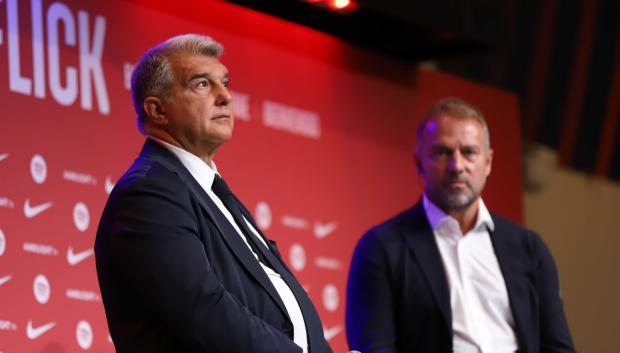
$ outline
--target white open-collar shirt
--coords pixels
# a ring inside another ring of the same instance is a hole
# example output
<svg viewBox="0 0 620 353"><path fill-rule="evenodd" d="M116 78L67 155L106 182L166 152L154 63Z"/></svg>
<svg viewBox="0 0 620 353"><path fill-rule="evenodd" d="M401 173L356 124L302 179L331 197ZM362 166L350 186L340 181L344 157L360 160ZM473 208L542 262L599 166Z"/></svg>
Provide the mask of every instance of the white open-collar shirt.
<svg viewBox="0 0 620 353"><path fill-rule="evenodd" d="M462 234L458 221L440 209L424 194L423 203L425 212L433 231L439 250L448 282L452 315L453 335L453 352L458 353L515 353L518 349L514 319L511 311L505 282L494 251L489 232L494 230L494 224L490 214L483 201L479 198L479 204L475 226L467 234Z"/></svg>
<svg viewBox="0 0 620 353"><path fill-rule="evenodd" d="M279 274L272 269L261 262L258 257L249 244L247 239L234 219L232 215L220 199L212 190L212 186L216 173L219 174L216 166L213 161L208 165L201 159L195 155L185 150L161 140L153 137L149 137L160 144L176 156L199 184L228 220L242 239L259 263L261 267L265 272L275 288L283 302L288 313L294 328L294 342L303 349L303 353L307 353L308 349L307 335L304 318L299 305L289 286L284 281ZM250 222L244 217L247 226L251 231L260 241L264 246L268 247L264 240Z"/></svg>

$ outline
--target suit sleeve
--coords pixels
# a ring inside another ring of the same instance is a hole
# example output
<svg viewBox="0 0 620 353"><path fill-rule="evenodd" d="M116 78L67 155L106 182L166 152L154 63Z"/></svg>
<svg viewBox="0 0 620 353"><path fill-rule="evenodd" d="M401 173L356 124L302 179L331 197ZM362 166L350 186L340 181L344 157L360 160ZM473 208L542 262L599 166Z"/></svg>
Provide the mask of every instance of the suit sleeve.
<svg viewBox="0 0 620 353"><path fill-rule="evenodd" d="M188 189L176 175L166 172L162 178L141 177L118 186L118 192L112 194L103 216L105 225L99 232L104 234L105 239L98 255L131 285L130 290L143 298L147 307L151 308L164 325L196 352L301 352L301 348L284 334L252 313L222 286L212 268L201 241L195 212Z"/></svg>
<svg viewBox="0 0 620 353"><path fill-rule="evenodd" d="M537 265L538 279L538 291L540 303L540 353L574 353L575 349L564 312L557 270L552 256L549 250L540 237L534 233L539 260Z"/></svg>
<svg viewBox="0 0 620 353"><path fill-rule="evenodd" d="M395 330L392 288L389 278L389 267L385 250L383 245L378 238L379 234L371 231L362 238L354 251L348 281L347 292L346 325L347 337L350 349L358 350L364 353L395 353Z"/></svg>

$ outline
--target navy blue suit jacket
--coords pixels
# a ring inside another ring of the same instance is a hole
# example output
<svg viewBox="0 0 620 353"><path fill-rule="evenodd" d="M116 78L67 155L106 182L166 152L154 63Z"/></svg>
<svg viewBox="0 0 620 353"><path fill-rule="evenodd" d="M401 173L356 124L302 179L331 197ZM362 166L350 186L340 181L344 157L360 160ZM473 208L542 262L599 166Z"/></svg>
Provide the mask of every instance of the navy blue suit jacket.
<svg viewBox="0 0 620 353"><path fill-rule="evenodd" d="M427 353L452 353L453 334L449 290L440 254L432 230L420 201L415 206L392 219L371 229L358 243L353 256L348 283L346 316L347 336L350 348L359 350L364 353L422 352ZM507 288L511 310L515 320L515 329L521 353L561 353L575 352L563 310L556 268L550 253L540 237L535 233L497 216L492 215L495 226L491 239Z"/></svg>
<svg viewBox="0 0 620 353"><path fill-rule="evenodd" d="M95 244L96 263L100 286L111 335L118 353L153 352L227 352L301 352L301 348L293 342L293 327L284 305L272 284L246 245L210 198L176 157L156 142L147 139L140 156L117 183L110 196L102 215ZM306 293L297 297L306 323L310 353L327 353L332 352L323 336L320 320ZM272 250L281 261L274 243L269 241ZM244 208L248 220L253 219Z"/></svg>

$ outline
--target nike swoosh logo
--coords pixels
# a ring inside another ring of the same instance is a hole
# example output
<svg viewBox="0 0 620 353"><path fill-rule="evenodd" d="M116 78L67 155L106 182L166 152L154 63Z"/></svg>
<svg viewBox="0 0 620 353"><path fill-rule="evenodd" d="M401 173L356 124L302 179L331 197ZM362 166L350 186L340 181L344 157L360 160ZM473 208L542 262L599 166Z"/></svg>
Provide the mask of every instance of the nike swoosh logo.
<svg viewBox="0 0 620 353"><path fill-rule="evenodd" d="M68 249L67 254L67 261L71 266L75 266L76 265L83 261L90 256L93 255L93 249L91 248L80 252L74 253L72 246L71 245Z"/></svg>
<svg viewBox="0 0 620 353"><path fill-rule="evenodd" d="M9 157L9 153L4 153L0 154L0 161L1 161Z"/></svg>
<svg viewBox="0 0 620 353"><path fill-rule="evenodd" d="M337 223L333 222L325 224L318 222L317 221L314 225L314 233L316 237L320 239L324 238L337 229Z"/></svg>
<svg viewBox="0 0 620 353"><path fill-rule="evenodd" d="M32 326L32 322L30 319L27 324L27 329L26 333L27 337L31 340L35 340L36 339L54 327L57 324L54 322L50 322L48 323L35 328Z"/></svg>
<svg viewBox="0 0 620 353"><path fill-rule="evenodd" d="M342 331L343 329L342 325L338 325L328 329L324 329L324 336L326 341L328 341L330 340Z"/></svg>
<svg viewBox="0 0 620 353"><path fill-rule="evenodd" d="M115 185L115 183L112 183L110 176L106 177L104 185L106 193L109 194L110 194Z"/></svg>
<svg viewBox="0 0 620 353"><path fill-rule="evenodd" d="M7 275L5 276L0 278L0 286L3 285L9 281L12 277L11 275Z"/></svg>
<svg viewBox="0 0 620 353"><path fill-rule="evenodd" d="M53 202L48 202L34 206L30 206L30 202L27 198L24 204L24 213L27 218L32 218L36 216L50 208L53 204Z"/></svg>

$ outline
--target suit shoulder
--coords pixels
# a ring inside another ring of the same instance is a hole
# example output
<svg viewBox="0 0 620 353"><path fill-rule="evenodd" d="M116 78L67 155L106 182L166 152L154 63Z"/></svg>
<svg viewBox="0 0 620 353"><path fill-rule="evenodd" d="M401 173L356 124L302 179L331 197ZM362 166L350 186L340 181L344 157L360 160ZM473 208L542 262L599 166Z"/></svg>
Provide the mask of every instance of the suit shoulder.
<svg viewBox="0 0 620 353"><path fill-rule="evenodd" d="M184 183L180 176L174 171L164 165L157 160L143 157L138 157L128 169L121 177L115 186L113 192L119 193L124 191L136 189L137 188L159 186L178 190Z"/></svg>

